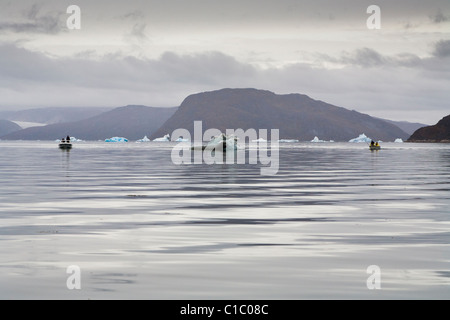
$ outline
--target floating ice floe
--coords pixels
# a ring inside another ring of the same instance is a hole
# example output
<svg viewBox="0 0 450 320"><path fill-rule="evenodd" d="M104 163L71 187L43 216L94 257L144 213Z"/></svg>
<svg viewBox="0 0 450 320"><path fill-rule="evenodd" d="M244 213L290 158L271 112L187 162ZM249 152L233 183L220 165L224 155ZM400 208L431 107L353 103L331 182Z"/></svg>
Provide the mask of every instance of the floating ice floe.
<svg viewBox="0 0 450 320"><path fill-rule="evenodd" d="M168 134L163 137L157 138L152 141L159 142L169 142L170 140L170 135Z"/></svg>
<svg viewBox="0 0 450 320"><path fill-rule="evenodd" d="M180 137L177 139L176 138L176 142L188 142L191 140L187 139L184 139Z"/></svg>
<svg viewBox="0 0 450 320"><path fill-rule="evenodd" d="M403 143L403 140L400 138L398 138L393 142L398 143Z"/></svg>
<svg viewBox="0 0 450 320"><path fill-rule="evenodd" d="M206 149L225 150L237 150L238 147L237 142L238 138L232 135L226 135L222 133L222 134L216 137L215 137L207 144Z"/></svg>
<svg viewBox="0 0 450 320"><path fill-rule="evenodd" d="M151 140L147 138L149 137L145 136L144 138L137 140L137 142L150 142Z"/></svg>
<svg viewBox="0 0 450 320"><path fill-rule="evenodd" d="M373 140L372 139L368 137L363 133L364 134L361 134L356 138L349 140L349 142L354 143L369 143Z"/></svg>
<svg viewBox="0 0 450 320"><path fill-rule="evenodd" d="M299 142L299 140L293 139L282 139L278 140L278 142L285 143L295 143Z"/></svg>
<svg viewBox="0 0 450 320"><path fill-rule="evenodd" d="M260 139L252 140L252 142L266 142L268 141L262 138L258 138Z"/></svg>
<svg viewBox="0 0 450 320"><path fill-rule="evenodd" d="M109 139L104 140L106 141L104 142L128 142L128 139L121 137L113 137Z"/></svg>

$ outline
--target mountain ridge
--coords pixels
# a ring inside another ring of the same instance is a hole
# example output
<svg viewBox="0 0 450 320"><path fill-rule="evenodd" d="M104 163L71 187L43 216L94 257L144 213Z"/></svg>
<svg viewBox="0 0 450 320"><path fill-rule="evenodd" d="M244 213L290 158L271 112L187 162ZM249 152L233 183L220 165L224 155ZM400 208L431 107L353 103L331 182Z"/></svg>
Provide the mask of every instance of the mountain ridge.
<svg viewBox="0 0 450 320"><path fill-rule="evenodd" d="M45 124L51 124L77 121L87 119L105 112L110 111L115 108L109 107L49 107L45 108L38 108L18 110L0 111L0 119L5 119L10 121L31 122Z"/></svg>
<svg viewBox="0 0 450 320"><path fill-rule="evenodd" d="M53 140L64 137L68 135L84 140L103 140L115 136L122 136L131 139L139 139L151 134L175 112L176 107L168 108L159 108L143 106L129 105L131 106L119 107L112 110L87 119L71 122L52 124L42 127L33 127L11 133L2 137L2 139L9 140Z"/></svg>
<svg viewBox="0 0 450 320"><path fill-rule="evenodd" d="M411 135L417 130L423 127L429 126L429 124L420 123L416 122L402 121L397 121L381 118L377 118L382 120L393 124L400 128L402 130L410 135Z"/></svg>
<svg viewBox="0 0 450 320"><path fill-rule="evenodd" d="M414 132L411 136L407 141L410 142L450 142L450 114L440 120L437 124L421 128Z"/></svg>
<svg viewBox="0 0 450 320"><path fill-rule="evenodd" d="M237 89L226 88L221 90L198 93L188 96L171 118L166 121L163 126L154 133L151 138L168 134L179 128L185 128L193 135L193 123L197 120L203 120L203 129L214 128L224 131L228 129L280 129L280 138L308 141L317 136L324 140L347 141L363 133L377 140L392 141L398 138L407 139L409 135L393 124L387 122L356 111L351 111L342 107L332 105L322 101L313 99L306 95L297 93L281 95L276 94L270 91L251 88Z"/></svg>
<svg viewBox="0 0 450 320"><path fill-rule="evenodd" d="M10 134L10 133L18 131L22 129L20 126L13 122L5 119L0 119L0 137L4 135Z"/></svg>
<svg viewBox="0 0 450 320"><path fill-rule="evenodd" d="M147 136L152 139L170 134L176 129L183 128L189 130L192 137L194 121L202 120L203 131L213 127L224 132L228 129L279 129L281 139L297 139L303 141L310 141L316 136L323 140L347 141L356 137L363 133L375 140L392 141L398 138L405 140L411 135L398 127L395 121L376 118L369 115L314 99L304 94L294 93L281 95L270 91L251 88L226 88L220 90L196 93L186 97L179 107L160 108L132 105L116 108L89 118L70 122L53 124L42 127L32 127L4 135L0 138L8 140L53 140L69 135L85 140L102 140L115 136L122 136L133 140ZM23 119L30 120L29 116L23 114Z"/></svg>

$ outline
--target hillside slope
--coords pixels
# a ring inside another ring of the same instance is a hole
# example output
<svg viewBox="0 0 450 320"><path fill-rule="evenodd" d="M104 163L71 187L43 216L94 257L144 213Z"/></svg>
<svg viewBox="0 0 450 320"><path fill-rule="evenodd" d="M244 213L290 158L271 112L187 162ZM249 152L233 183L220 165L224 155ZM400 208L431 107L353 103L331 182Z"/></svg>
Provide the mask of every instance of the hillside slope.
<svg viewBox="0 0 450 320"><path fill-rule="evenodd" d="M280 138L289 139L310 140L317 136L324 140L347 141L363 133L377 140L392 141L398 138L407 139L409 135L396 126L380 119L374 118L368 115L312 99L305 95L300 94L278 95L271 92L253 89L224 89L217 91L201 93L187 97L175 113L152 137L162 136L169 133L178 128L185 128L193 134L193 123L197 120L203 120L203 130L210 128L216 128L223 131L227 129L280 129Z"/></svg>

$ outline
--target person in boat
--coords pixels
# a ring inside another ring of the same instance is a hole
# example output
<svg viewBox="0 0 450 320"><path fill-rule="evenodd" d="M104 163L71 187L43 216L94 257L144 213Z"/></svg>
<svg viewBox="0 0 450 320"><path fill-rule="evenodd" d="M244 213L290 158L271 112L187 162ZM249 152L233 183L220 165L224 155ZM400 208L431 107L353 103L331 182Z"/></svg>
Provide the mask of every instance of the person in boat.
<svg viewBox="0 0 450 320"><path fill-rule="evenodd" d="M372 140L370 144L371 146L375 146L375 142Z"/></svg>
<svg viewBox="0 0 450 320"><path fill-rule="evenodd" d="M70 143L71 138L70 138L69 134L66 138L66 142L69 143Z"/></svg>
<svg viewBox="0 0 450 320"><path fill-rule="evenodd" d="M379 147L380 146L378 142L376 142L375 145L377 147Z"/></svg>

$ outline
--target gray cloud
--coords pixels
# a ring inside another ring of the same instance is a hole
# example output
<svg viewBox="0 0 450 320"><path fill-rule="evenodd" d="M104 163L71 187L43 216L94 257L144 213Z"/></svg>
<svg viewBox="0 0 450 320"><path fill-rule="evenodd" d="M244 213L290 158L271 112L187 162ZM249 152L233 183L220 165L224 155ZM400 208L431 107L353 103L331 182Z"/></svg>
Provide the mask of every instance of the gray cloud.
<svg viewBox="0 0 450 320"><path fill-rule="evenodd" d="M22 21L4 21L0 22L0 32L4 31L3 32L7 31L17 33L23 33L38 34L42 33L47 34L56 34L62 31L65 25L62 20L63 12L49 12L41 13L41 6L37 4L33 4L28 9L23 11L22 16Z"/></svg>
<svg viewBox="0 0 450 320"><path fill-rule="evenodd" d="M434 51L433 52L434 56L441 58L450 57L450 40L439 40L435 45Z"/></svg>
<svg viewBox="0 0 450 320"><path fill-rule="evenodd" d="M344 68L330 70L297 63L280 68L261 69L219 52L208 52L185 55L167 52L157 59L139 59L118 54L92 59L93 52L83 52L77 57L56 59L9 44L0 46L0 96L2 105L35 106L38 101L40 105L55 106L79 105L100 106L117 106L131 104L162 106L179 105L188 94L228 87L251 87L270 90L279 93L303 93L315 98L348 108L387 118L434 123L448 112L450 70L442 66L442 58L432 57L420 60L420 64L405 64L398 61L419 59L409 55L385 56L370 48L364 48L344 56L348 64Z"/></svg>
<svg viewBox="0 0 450 320"><path fill-rule="evenodd" d="M32 20L36 20L36 18L38 14L41 7L36 3L32 5L24 14L28 19Z"/></svg>
<svg viewBox="0 0 450 320"><path fill-rule="evenodd" d="M99 0L95 1L77 0L76 4L82 8L84 26L101 24L106 27L112 27L120 21L127 20L140 20L149 26L160 30L167 28L202 32L222 30L253 30L260 27L266 31L276 28L284 27L295 28L310 28L337 27L364 28L367 17L366 9L369 5L374 4L372 0L342 0L338 1L320 0L313 1L299 0L230 0L226 1L208 0L168 0L164 1L154 0L144 1L140 0L114 1ZM54 13L44 12L54 10L64 13L69 4L74 4L67 0L20 0L18 4L14 3L15 7L28 6L27 15L22 17L27 21L19 21L16 10L12 4L2 18L2 29L17 32L39 33L44 32L58 32L57 21L59 17ZM447 21L448 17L442 12L447 12L449 8L448 0L401 0L397 1L383 0L377 0L376 4L382 8L383 24L395 23L408 19L411 25L416 25L419 20L428 20L428 16L437 23Z"/></svg>
<svg viewBox="0 0 450 320"><path fill-rule="evenodd" d="M129 19L134 20L140 19L144 19L145 16L143 12L136 10L134 11L119 15L118 18L119 19L125 20Z"/></svg>
<svg viewBox="0 0 450 320"><path fill-rule="evenodd" d="M144 42L149 40L146 33L147 25L144 23L135 23L132 28L131 32L130 32L129 36L136 38L136 39L141 42L145 41Z"/></svg>
<svg viewBox="0 0 450 320"><path fill-rule="evenodd" d="M346 54L341 58L341 62L345 64L354 64L365 67L373 67L383 65L387 63L388 59L376 51L372 49L368 48L357 49L353 54Z"/></svg>
<svg viewBox="0 0 450 320"><path fill-rule="evenodd" d="M437 10L439 11L435 14L429 16L430 20L434 23L438 24L444 22L450 21L450 17L443 14L441 10Z"/></svg>
<svg viewBox="0 0 450 320"><path fill-rule="evenodd" d="M150 40L149 36L147 31L148 25L145 18L145 14L141 11L136 10L131 12L129 12L118 16L115 18L124 21L129 21L133 23L130 31L125 33L124 38L125 42L134 45L140 46L149 42Z"/></svg>
<svg viewBox="0 0 450 320"><path fill-rule="evenodd" d="M77 57L56 59L9 44L0 45L0 105L15 104L23 105L40 103L44 105L70 105L70 95L75 94L80 105L94 105L141 104L170 106L179 104L187 95L195 92L229 86L237 87L246 84L248 77L254 78L255 71L253 67L239 62L233 58L218 52L211 52L189 55L180 55L168 52L157 59L139 59L119 54L90 58L95 55L91 51L81 52ZM54 93L51 95L45 94L50 90Z"/></svg>
<svg viewBox="0 0 450 320"><path fill-rule="evenodd" d="M66 9L72 0L20 0L0 3L0 104L4 106L30 107L46 105L91 105L110 106L137 104L170 106L179 104L190 93L229 87L255 87L281 93L298 92L339 105L379 116L390 114L403 119L426 121L421 117L439 117L448 112L450 77L449 46L448 37L447 25L450 6L449 0L377 0L382 10L382 28L379 32L366 30L367 7L374 3L370 0L315 1L297 0L188 0L75 1L82 9L82 31L65 32Z"/></svg>
<svg viewBox="0 0 450 320"><path fill-rule="evenodd" d="M370 48L362 48L349 52L343 52L339 57L334 57L324 54L317 54L318 59L318 63L328 62L336 65L355 66L365 68L401 67L412 67L417 68L423 65L424 60L414 54L408 53L403 53L390 56L381 54L380 52Z"/></svg>

